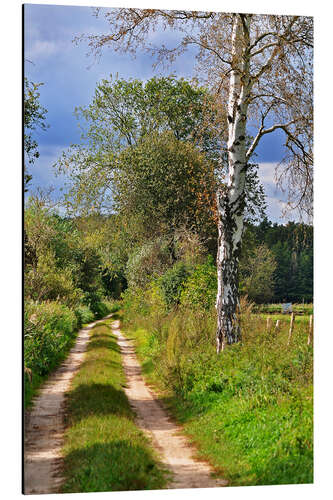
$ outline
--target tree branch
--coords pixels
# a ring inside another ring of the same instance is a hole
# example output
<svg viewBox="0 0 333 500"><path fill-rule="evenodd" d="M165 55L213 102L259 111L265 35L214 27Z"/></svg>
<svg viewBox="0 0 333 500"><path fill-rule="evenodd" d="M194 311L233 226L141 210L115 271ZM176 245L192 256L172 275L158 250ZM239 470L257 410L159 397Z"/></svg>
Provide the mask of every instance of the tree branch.
<svg viewBox="0 0 333 500"><path fill-rule="evenodd" d="M186 40L183 41L187 44L194 44L198 45L204 49L213 52L222 62L231 66L231 61L226 60L222 58L218 51L207 45L194 39L190 39L190 38Z"/></svg>
<svg viewBox="0 0 333 500"><path fill-rule="evenodd" d="M256 51L252 53L250 53L250 56L251 58L261 53L265 50L269 48L274 47L278 45L278 42L272 42L265 45Z"/></svg>
<svg viewBox="0 0 333 500"><path fill-rule="evenodd" d="M285 124L276 124L271 127L264 129L263 124L263 118L262 123L262 124L257 134L249 148L246 154L246 157L247 161L249 160L252 155L262 136L271 133L276 130L280 129L284 130L287 135L292 135L287 129L287 127L295 122L295 120L293 120Z"/></svg>

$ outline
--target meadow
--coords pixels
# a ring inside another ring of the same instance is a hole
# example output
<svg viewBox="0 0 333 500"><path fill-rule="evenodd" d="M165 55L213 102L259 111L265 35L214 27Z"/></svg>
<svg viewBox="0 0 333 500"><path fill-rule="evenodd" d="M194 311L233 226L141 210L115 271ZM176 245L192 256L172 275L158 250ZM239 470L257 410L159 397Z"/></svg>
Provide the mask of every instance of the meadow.
<svg viewBox="0 0 333 500"><path fill-rule="evenodd" d="M281 319L281 327L278 333L274 328L267 332L266 315L253 313L253 304L242 301L241 319L243 332L242 343L227 347L220 355L216 356L214 334L215 312L180 308L165 313L158 303L150 298L150 304L145 303L146 313L142 314L143 303L139 306L125 300L124 330L127 335L135 339L146 379L160 394L161 399L177 420L182 423L185 432L198 449L199 456L209 461L221 475L229 480L231 485L253 485L311 483L313 479L313 437L312 416L313 412L312 373L313 352L312 345L308 345L308 317L296 316L292 338L288 345L290 317L276 315L276 319Z"/></svg>

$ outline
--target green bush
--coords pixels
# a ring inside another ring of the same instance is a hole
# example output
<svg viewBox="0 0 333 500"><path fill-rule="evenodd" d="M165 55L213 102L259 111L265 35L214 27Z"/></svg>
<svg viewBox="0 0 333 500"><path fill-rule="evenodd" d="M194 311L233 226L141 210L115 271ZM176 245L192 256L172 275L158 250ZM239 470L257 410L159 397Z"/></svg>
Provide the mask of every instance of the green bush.
<svg viewBox="0 0 333 500"><path fill-rule="evenodd" d="M78 328L81 328L82 325L91 322L95 319L94 313L92 312L88 306L82 305L73 310L76 316L78 324Z"/></svg>
<svg viewBox="0 0 333 500"><path fill-rule="evenodd" d="M32 371L32 375L36 375L43 376L50 372L63 357L65 352L73 337L73 334L78 326L78 319L74 312L64 305L57 302L46 302L38 304L33 302L25 304L24 325L24 355L25 365Z"/></svg>
<svg viewBox="0 0 333 500"><path fill-rule="evenodd" d="M180 299L184 284L188 276L190 271L188 267L184 263L180 261L175 264L171 269L167 270L164 274L159 280L159 284L161 288L164 298L166 304L169 307L180 303Z"/></svg>
<svg viewBox="0 0 333 500"><path fill-rule="evenodd" d="M84 303L92 312L94 316L93 319L98 319L108 314L110 310L108 305L105 301L101 290L93 290L95 291L86 292L85 294Z"/></svg>
<svg viewBox="0 0 333 500"><path fill-rule="evenodd" d="M213 306L216 300L217 288L217 272L211 256L208 256L206 262L197 266L193 272L188 278L183 286L180 300L182 304L191 307L200 307L207 310Z"/></svg>
<svg viewBox="0 0 333 500"><path fill-rule="evenodd" d="M104 302L101 301L94 304L93 309L94 315L95 313L95 318L98 319L102 318L108 314L110 310L108 305Z"/></svg>
<svg viewBox="0 0 333 500"><path fill-rule="evenodd" d="M72 275L72 270L69 268L62 269L57 267L55 255L50 251L45 251L43 254L39 255L36 269L26 265L25 276L25 295L27 300L31 299L39 302L44 301L53 301L60 300L69 307L74 307L81 302L83 295L82 290L76 287Z"/></svg>

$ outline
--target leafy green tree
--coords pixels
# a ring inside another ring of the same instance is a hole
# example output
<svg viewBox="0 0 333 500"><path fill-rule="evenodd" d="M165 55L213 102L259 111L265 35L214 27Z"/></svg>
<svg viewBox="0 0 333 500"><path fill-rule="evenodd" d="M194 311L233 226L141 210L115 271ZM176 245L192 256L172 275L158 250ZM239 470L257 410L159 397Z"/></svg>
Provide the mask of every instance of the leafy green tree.
<svg viewBox="0 0 333 500"><path fill-rule="evenodd" d="M34 139L33 134L37 129L46 130L47 128L45 121L47 110L40 104L39 100L40 96L39 87L43 85L43 83L36 83L30 82L25 76L24 81L24 151L29 164L33 164L39 156L38 145L36 140ZM25 164L24 169L24 178L25 192L27 189L27 185L32 177L28 172Z"/></svg>
<svg viewBox="0 0 333 500"><path fill-rule="evenodd" d="M162 134L153 134L146 136L134 147L128 147L119 155L117 167L114 177L114 197L115 207L118 212L127 215L134 213L139 215L146 238L164 234L169 234L182 225L190 228L195 232L215 233L214 214L214 190L216 181L212 164L191 143L177 140L171 132L166 132Z"/></svg>
<svg viewBox="0 0 333 500"><path fill-rule="evenodd" d="M68 207L80 213L88 213L92 210L111 211L113 196L112 188L114 173L117 169L118 155L124 149L138 145L145 138L153 134L162 134L168 131L178 140L191 142L210 159L216 162L221 161L216 153L219 149L219 137L214 128L215 112L212 99L204 88L192 86L184 79L177 80L172 76L162 78L153 78L145 83L138 80L127 81L123 80L104 80L97 86L93 100L89 106L75 109L82 131L82 144L72 146L57 162L57 169L71 176L71 185L67 197Z"/></svg>
<svg viewBox="0 0 333 500"><path fill-rule="evenodd" d="M250 300L252 300L258 303L262 303L270 301L274 295L274 272L276 268L276 262L273 254L266 245L260 245L254 249L252 253L246 261L242 260L240 266L240 288L241 292L247 294Z"/></svg>
<svg viewBox="0 0 333 500"><path fill-rule="evenodd" d="M107 253L108 249L108 237L104 229L100 230L101 220L72 220L64 218L56 214L46 205L44 201L35 196L28 199L25 215L25 294L27 298L40 301L58 299L71 306L84 302L94 310L95 305L100 302L106 293L102 278L103 271L108 267L106 257L101 248Z"/></svg>
<svg viewBox="0 0 333 500"><path fill-rule="evenodd" d="M140 80L129 80L119 79L114 81L105 79L97 86L92 103L87 107L81 107L76 109L77 116L84 119L88 122L93 121L86 136L93 142L105 141L104 145L108 144L123 146L130 146L138 143L141 138L154 132L160 133L171 131L178 140L189 141L218 160L220 146L218 136L214 129L218 112L211 96L204 87L192 85L182 78L177 79L173 76L166 77L152 78L145 83ZM109 135L105 134L107 127Z"/></svg>
<svg viewBox="0 0 333 500"><path fill-rule="evenodd" d="M75 278L77 269L73 263L73 252L72 247L75 242L75 233L69 231L69 224L62 224L60 218L53 214L49 208L37 197L29 197L25 212L24 228L25 236L25 297L37 301L58 299L70 306L77 304L82 300L82 290L76 285Z"/></svg>
<svg viewBox="0 0 333 500"><path fill-rule="evenodd" d="M90 106L77 108L76 113L82 132L82 144L74 145L60 157L56 165L59 171L68 174L72 180L66 197L68 209L75 213L112 212L115 195L114 188L114 179L118 172L119 158L123 151L129 151L137 147L143 149L144 142L152 143L152 137L169 135L171 145L176 141L187 142L206 157L206 166L210 165L210 174L214 173L216 185L224 181L223 172L227 162L226 155L222 152L221 117L221 111L205 88L190 84L187 80L170 77L153 78L144 83L139 80L103 80L97 86ZM256 167L251 165L247 176L246 193L249 216L260 218L265 207L263 191L258 179ZM211 192L206 212L215 202L215 192Z"/></svg>
<svg viewBox="0 0 333 500"><path fill-rule="evenodd" d="M285 225L273 224L265 219L257 226L249 224L245 232L244 245L242 253L242 261L246 261L249 257L258 243L266 245L273 253L277 264L274 273L274 300L279 301L283 301L288 300L294 302L309 301L313 300L313 227L302 223L298 223L290 222Z"/></svg>

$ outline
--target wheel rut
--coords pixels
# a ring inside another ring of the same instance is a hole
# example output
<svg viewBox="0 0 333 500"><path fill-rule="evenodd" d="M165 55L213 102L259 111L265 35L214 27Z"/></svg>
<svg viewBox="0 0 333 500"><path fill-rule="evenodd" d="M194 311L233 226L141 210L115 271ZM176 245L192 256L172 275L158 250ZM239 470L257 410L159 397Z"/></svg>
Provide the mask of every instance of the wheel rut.
<svg viewBox="0 0 333 500"><path fill-rule="evenodd" d="M64 422L65 410L65 394L69 389L72 378L83 360L89 338L89 331L98 323L112 316L112 314L101 320L95 321L79 331L74 347L70 351L66 359L42 387L38 395L33 401L33 408L26 412L24 428L24 483L23 488L25 494L34 494L57 493L64 479L61 474L63 462L61 452L63 445L65 426Z"/></svg>
<svg viewBox="0 0 333 500"><path fill-rule="evenodd" d="M147 385L142 377L140 365L136 356L133 342L122 335L119 320L112 323L113 332L116 336L121 351L124 369L127 380L125 392L132 408L137 416L137 424L151 439L153 444L159 455L161 460L172 473L172 479L166 488L207 488L227 486L228 480L212 478L213 469L208 463L194 458L196 450L190 444L188 440L182 433L181 427L174 422L162 406L157 396Z"/></svg>

